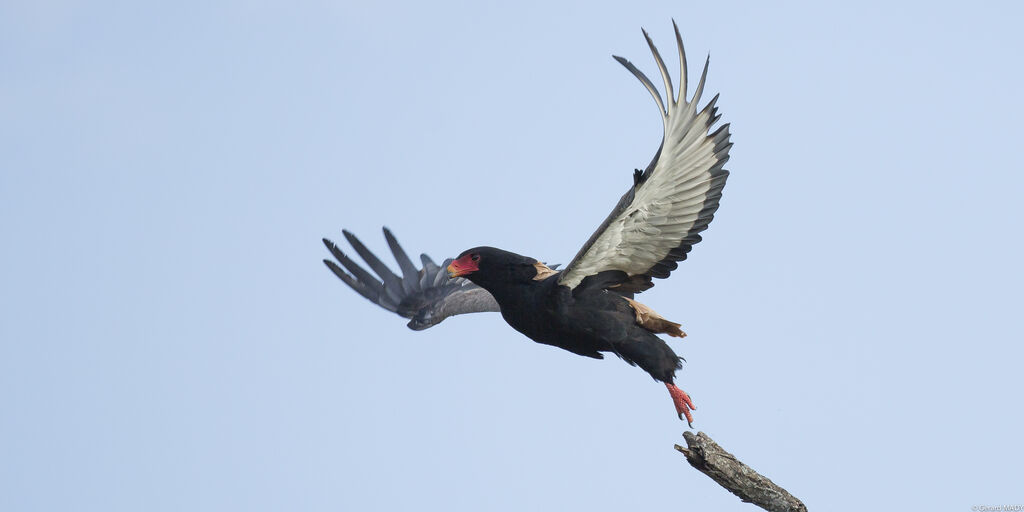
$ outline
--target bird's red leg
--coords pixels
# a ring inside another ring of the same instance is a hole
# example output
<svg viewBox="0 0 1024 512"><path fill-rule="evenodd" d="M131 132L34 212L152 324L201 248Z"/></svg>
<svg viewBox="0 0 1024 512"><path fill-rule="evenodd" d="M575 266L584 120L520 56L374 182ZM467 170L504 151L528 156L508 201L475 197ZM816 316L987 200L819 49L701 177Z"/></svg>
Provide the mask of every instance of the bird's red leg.
<svg viewBox="0 0 1024 512"><path fill-rule="evenodd" d="M692 424L693 418L690 411L696 409L692 401L688 394L670 382L665 384L671 396L680 419L683 419L684 414L690 428L692 428Z"/></svg>

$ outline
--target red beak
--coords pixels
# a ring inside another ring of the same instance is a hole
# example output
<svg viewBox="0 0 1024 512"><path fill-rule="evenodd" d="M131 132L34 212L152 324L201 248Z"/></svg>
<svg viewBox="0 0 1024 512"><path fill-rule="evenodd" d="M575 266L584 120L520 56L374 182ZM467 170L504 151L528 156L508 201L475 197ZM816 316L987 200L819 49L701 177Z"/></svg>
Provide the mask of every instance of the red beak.
<svg viewBox="0 0 1024 512"><path fill-rule="evenodd" d="M446 268L450 278L454 278L467 275L479 270L477 262L472 259L472 255L468 254L456 260L455 260Z"/></svg>

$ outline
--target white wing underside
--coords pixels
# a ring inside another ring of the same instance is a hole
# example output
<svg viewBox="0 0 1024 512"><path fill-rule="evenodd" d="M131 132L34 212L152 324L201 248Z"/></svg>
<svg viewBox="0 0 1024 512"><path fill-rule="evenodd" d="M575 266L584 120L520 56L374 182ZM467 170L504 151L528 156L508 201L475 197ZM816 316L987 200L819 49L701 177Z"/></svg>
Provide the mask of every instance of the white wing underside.
<svg viewBox="0 0 1024 512"><path fill-rule="evenodd" d="M695 234L705 229L716 208L728 172L722 169L730 146L727 124L711 135L709 131L718 118L714 105L717 96L699 113L697 107L704 87L707 70L707 61L692 100L686 101L686 61L680 35L677 27L675 32L680 59L680 89L673 98L673 89L666 67L648 35L644 32L663 78L667 94L666 103L650 80L625 59L614 57L638 77L652 95L662 114L664 134L660 153L635 186L633 200L607 221L604 229L574 259L560 277L561 284L574 288L586 277L607 270L620 270L631 276L648 274L655 265L668 259L669 270L676 268L674 262L685 257L687 238L694 244L701 239ZM681 257L670 258L670 252L686 245Z"/></svg>

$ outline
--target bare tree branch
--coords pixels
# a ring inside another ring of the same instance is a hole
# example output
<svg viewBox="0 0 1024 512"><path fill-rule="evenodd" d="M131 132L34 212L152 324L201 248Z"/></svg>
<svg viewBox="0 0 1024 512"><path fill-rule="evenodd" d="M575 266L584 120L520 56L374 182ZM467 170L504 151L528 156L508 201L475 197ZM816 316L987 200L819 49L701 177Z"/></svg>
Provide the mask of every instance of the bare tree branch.
<svg viewBox="0 0 1024 512"><path fill-rule="evenodd" d="M711 478L745 502L752 503L770 512L807 512L806 506L788 492L738 460L704 433L700 431L697 435L684 431L683 435L687 443L688 449L675 444L676 449L684 454L691 465Z"/></svg>

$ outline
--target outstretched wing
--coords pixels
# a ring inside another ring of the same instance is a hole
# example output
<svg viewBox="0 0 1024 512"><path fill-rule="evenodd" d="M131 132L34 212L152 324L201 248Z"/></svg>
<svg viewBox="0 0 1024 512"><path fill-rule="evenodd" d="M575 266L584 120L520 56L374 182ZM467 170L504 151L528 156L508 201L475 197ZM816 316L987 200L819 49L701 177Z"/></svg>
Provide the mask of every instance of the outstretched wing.
<svg viewBox="0 0 1024 512"><path fill-rule="evenodd" d="M662 115L664 131L661 147L644 172L635 171L633 186L621 199L613 211L561 274L559 283L573 289L589 277L586 288L593 284L626 292L640 292L653 286L651 278L665 278L701 239L699 233L708 227L717 208L728 174L723 168L730 148L728 123L710 132L720 117L715 106L717 95L698 113L697 108L703 91L708 67L706 63L692 100L687 101L686 59L678 27L673 22L680 61L680 89L673 99L673 86L664 62L649 36L644 34L663 78L667 96L664 102L654 84L630 62L618 56L613 57L636 76L652 95Z"/></svg>
<svg viewBox="0 0 1024 512"><path fill-rule="evenodd" d="M417 269L390 231L385 227L383 231L388 244L401 270L401 276L396 275L370 251L351 233L343 230L344 236L359 255L377 275L379 279L350 259L331 241L325 238L323 242L338 262L327 259L322 260L332 272L362 296L384 308L410 320L407 325L414 330L422 330L434 326L448 317L466 313L500 311L497 303L490 293L463 278L450 279L445 269L452 259L445 260L440 267L425 254L421 254L423 269Z"/></svg>

